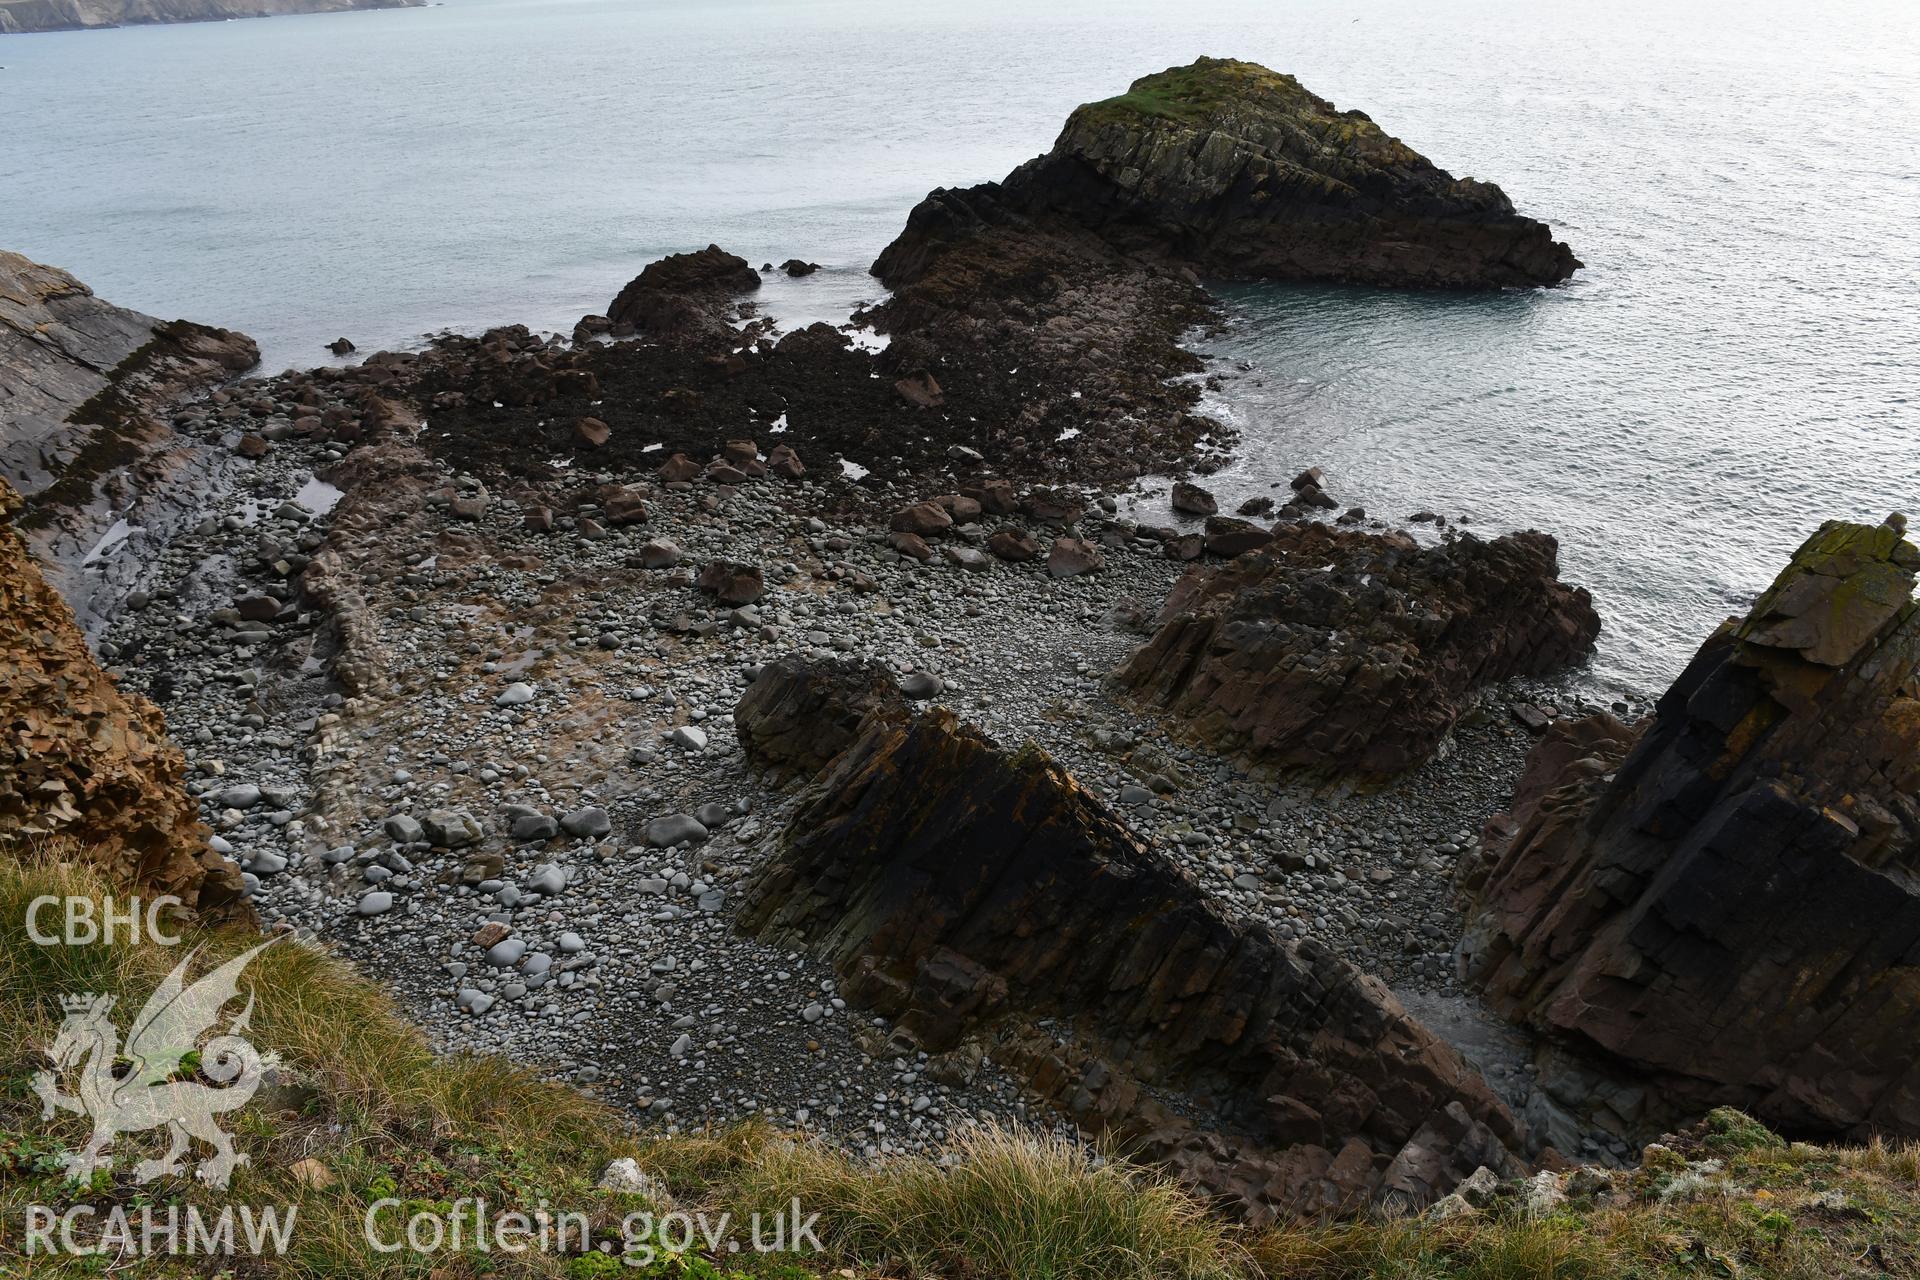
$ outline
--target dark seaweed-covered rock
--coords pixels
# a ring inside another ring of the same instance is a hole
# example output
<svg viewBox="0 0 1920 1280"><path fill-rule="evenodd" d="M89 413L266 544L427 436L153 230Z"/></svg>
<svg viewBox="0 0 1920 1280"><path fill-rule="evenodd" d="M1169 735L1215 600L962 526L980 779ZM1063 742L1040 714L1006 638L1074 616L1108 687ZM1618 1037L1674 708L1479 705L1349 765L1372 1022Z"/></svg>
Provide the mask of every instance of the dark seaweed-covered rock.
<svg viewBox="0 0 1920 1280"><path fill-rule="evenodd" d="M775 855L748 889L739 919L744 930L819 953L836 967L849 1000L894 1019L902 1046L935 1054L933 1071L984 1051L1090 1132L1114 1136L1254 1218L1360 1211L1372 1203L1412 1208L1431 1201L1483 1163L1508 1174L1521 1171L1519 1126L1465 1060L1408 1016L1385 988L1316 942L1284 943L1263 927L1235 922L1171 863L1143 847L1097 799L1035 746L1010 753L941 709L914 716L879 714L804 797Z"/></svg>
<svg viewBox="0 0 1920 1280"><path fill-rule="evenodd" d="M1912 595L1920 554L1892 522L1877 527L1829 522L1808 541L1744 619L1730 619L1708 639L1638 733L1604 717L1555 728L1535 750L1512 811L1490 822L1481 855L1462 866L1462 884L1472 899L1460 952L1464 972L1482 984L1492 1005L1587 1054L1602 1076L1624 1069L1647 1096L1684 1113L1727 1103L1797 1134L1920 1133L1920 1079L1913 1066L1920 1016L1920 609Z"/></svg>
<svg viewBox="0 0 1920 1280"><path fill-rule="evenodd" d="M617 294L606 314L611 323L666 340L706 339L724 335L726 306L734 296L760 288L761 277L745 260L710 244L705 250L667 256L648 265Z"/></svg>

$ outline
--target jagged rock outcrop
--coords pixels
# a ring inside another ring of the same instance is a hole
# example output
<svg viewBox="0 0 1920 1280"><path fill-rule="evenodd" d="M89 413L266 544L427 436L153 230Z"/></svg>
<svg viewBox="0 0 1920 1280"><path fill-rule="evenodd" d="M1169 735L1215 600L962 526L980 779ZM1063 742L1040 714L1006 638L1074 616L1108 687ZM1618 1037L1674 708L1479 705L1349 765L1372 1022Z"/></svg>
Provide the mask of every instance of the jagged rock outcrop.
<svg viewBox="0 0 1920 1280"><path fill-rule="evenodd" d="M757 767L783 770L791 776L814 777L858 738L865 717L878 710L905 710L906 700L890 674L877 662L856 658L818 660L794 653L764 666L741 697L734 711L735 728L743 751Z"/></svg>
<svg viewBox="0 0 1920 1280"><path fill-rule="evenodd" d="M1512 812L1490 823L1481 858L1463 867L1462 885L1473 896L1459 956L1496 1008L1641 1079L1650 1094L1681 1110L1731 1103L1796 1134L1920 1133L1920 1073L1912 1049L1920 1030L1920 608L1911 598L1920 555L1894 525L1826 524L1808 541L1744 619L1730 619L1709 638L1638 734L1603 717L1554 730L1534 753Z"/></svg>
<svg viewBox="0 0 1920 1280"><path fill-rule="evenodd" d="M191 501L195 475L216 464L207 451L175 435L167 419L176 402L251 367L259 359L256 345L243 334L182 321L165 322L106 302L66 272L0 250L0 472L27 501L17 523L57 586L82 617L91 620L89 597L97 585L79 572L79 564L117 520L155 530L172 527L197 510Z"/></svg>
<svg viewBox="0 0 1920 1280"><path fill-rule="evenodd" d="M1493 288L1555 284L1581 265L1545 224L1519 215L1497 185L1448 175L1357 111L1342 112L1286 75L1236 59L1206 59L1138 79L1124 95L1077 108L1050 152L1017 168L1005 181L962 191L935 191L913 214L906 229L873 266L890 287L917 280L941 251L988 228L1029 222L1082 228L1130 255L1184 263L1203 273L1233 277L1329 280L1400 287Z"/></svg>
<svg viewBox="0 0 1920 1280"><path fill-rule="evenodd" d="M805 797L771 860L747 891L739 922L748 932L815 951L834 965L849 1000L895 1019L897 1039L930 1052L935 1076L986 1053L1090 1132L1107 1134L1174 1170L1255 1220L1427 1204L1480 1165L1519 1170L1520 1128L1471 1067L1404 1012L1385 987L1316 943L1284 943L1263 927L1234 921L1171 863L1144 848L1108 810L1035 746L1011 754L940 709L915 716L884 709Z"/></svg>
<svg viewBox="0 0 1920 1280"><path fill-rule="evenodd" d="M0 33L68 30L162 23L213 21L282 15L421 6L426 0L0 0Z"/></svg>
<svg viewBox="0 0 1920 1280"><path fill-rule="evenodd" d="M1478 688L1512 676L1541 674L1573 663L1590 651L1600 624L1587 592L1559 581L1556 540L1532 530L1485 541L1470 536L1425 549L1405 534L1377 535L1314 523L1279 524L1266 546L1223 565L1192 568L1178 581L1157 616L1153 637L1116 671L1117 682L1160 709L1199 740L1285 768L1383 778L1424 761L1440 746Z"/></svg>
<svg viewBox="0 0 1920 1280"><path fill-rule="evenodd" d="M171 893L202 914L219 918L242 909L239 867L210 850L195 804L185 791L183 755L166 738L164 717L149 701L121 691L97 665L67 605L43 579L34 558L10 521L21 505L10 485L0 477L0 849L33 850L95 862L116 884L149 897Z"/></svg>
<svg viewBox="0 0 1920 1280"><path fill-rule="evenodd" d="M617 294L606 314L617 330L623 327L666 341L687 342L725 334L728 306L735 296L758 289L762 278L746 261L711 244L705 249L689 253L673 254L649 264Z"/></svg>

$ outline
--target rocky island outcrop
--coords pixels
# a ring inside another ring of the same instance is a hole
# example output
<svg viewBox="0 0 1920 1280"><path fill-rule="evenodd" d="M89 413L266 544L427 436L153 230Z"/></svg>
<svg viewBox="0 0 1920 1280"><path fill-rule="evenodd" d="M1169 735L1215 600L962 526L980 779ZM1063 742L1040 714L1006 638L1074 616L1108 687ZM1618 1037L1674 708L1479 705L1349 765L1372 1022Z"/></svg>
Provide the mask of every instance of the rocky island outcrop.
<svg viewBox="0 0 1920 1280"><path fill-rule="evenodd" d="M1484 852L1463 864L1462 881L1471 898L1460 963L1494 1006L1586 1056L1598 1077L1628 1077L1610 1096L1635 1100L1615 1122L1651 1121L1732 1103L1797 1134L1920 1133L1920 1080L1912 1055L1920 1018L1920 608L1912 597L1920 556L1897 517L1879 526L1830 522L1809 539L1745 617L1729 619L1703 646L1646 723L1631 729L1603 716L1558 727L1535 752L1510 811L1489 823Z"/></svg>
<svg viewBox="0 0 1920 1280"><path fill-rule="evenodd" d="M1203 58L1135 81L1125 94L1076 109L1050 152L1021 166L1002 181L964 190L937 190L911 214L907 229L874 263L874 273L894 288L919 278L950 247L1004 225L1078 228L1131 255L1188 266L1203 274L1226 277L1313 280L1418 288L1499 288L1557 284L1581 265L1545 224L1520 215L1498 186L1448 174L1356 110L1340 111L1287 75L1232 59Z"/></svg>
<svg viewBox="0 0 1920 1280"><path fill-rule="evenodd" d="M1466 1061L1407 1015L1385 988L1318 943L1284 943L1266 929L1234 920L1036 746L1008 752L943 709L912 715L869 676L841 665L788 661L766 667L735 713L744 737L772 762L800 766L811 756L791 731L807 715L835 724L866 706L864 729L803 798L776 853L747 888L740 927L770 940L813 949L833 965L850 1000L892 1018L900 1044L947 1062L990 1054L1090 1133L1105 1134L1173 1168L1256 1221L1357 1211L1371 1204L1418 1209L1485 1164L1507 1175L1523 1171L1521 1129Z"/></svg>
<svg viewBox="0 0 1920 1280"><path fill-rule="evenodd" d="M1569 666L1590 652L1601 623L1587 592L1559 581L1556 541L1531 530L1484 541L1470 535L1425 548L1403 533L1377 534L1309 522L1282 523L1259 535L1262 545L1221 566L1195 566L1176 585L1158 612L1153 637L1116 672L1116 680L1204 742L1288 769L1385 778L1432 756L1480 689L1514 676L1542 674Z"/></svg>
<svg viewBox="0 0 1920 1280"><path fill-rule="evenodd" d="M1199 389L1177 377L1200 369L1179 339L1214 316L1201 276L1332 281L1413 288L1491 288L1548 285L1565 280L1580 264L1543 224L1518 214L1498 186L1449 176L1356 111L1340 112L1291 78L1251 63L1207 58L1136 81L1127 94L1075 110L1051 151L1019 167L1001 182L932 191L870 268L894 294L865 317L893 340L881 361L895 377L932 376L946 389L949 405L983 424L989 454L1070 458L1080 475L1121 478L1188 464L1204 449L1232 443L1226 426L1195 412Z"/></svg>
<svg viewBox="0 0 1920 1280"><path fill-rule="evenodd" d="M151 24L214 21L295 14L322 13L421 6L426 0L0 0L0 34L114 27Z"/></svg>

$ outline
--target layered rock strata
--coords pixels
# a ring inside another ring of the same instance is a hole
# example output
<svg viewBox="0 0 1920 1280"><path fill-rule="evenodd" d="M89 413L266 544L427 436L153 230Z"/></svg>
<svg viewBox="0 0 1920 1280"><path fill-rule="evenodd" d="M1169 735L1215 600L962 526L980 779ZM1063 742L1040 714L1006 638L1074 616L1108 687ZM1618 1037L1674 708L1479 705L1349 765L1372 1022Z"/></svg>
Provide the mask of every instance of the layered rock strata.
<svg viewBox="0 0 1920 1280"><path fill-rule="evenodd" d="M27 502L16 523L60 588L88 623L93 586L78 570L115 526L161 529L185 518L197 480L216 460L174 434L167 418L177 401L224 381L258 361L258 347L243 334L182 321L167 322L107 303L67 272L0 251L0 472Z"/></svg>
<svg viewBox="0 0 1920 1280"><path fill-rule="evenodd" d="M1920 1025L1920 609L1911 596L1920 556L1894 521L1877 527L1830 522L1806 542L1746 617L1727 620L1708 640L1638 732L1602 718L1555 730L1533 755L1512 811L1490 823L1482 856L1462 869L1471 902L1460 962L1494 1006L1631 1077L1672 1108L1734 1104L1799 1134L1920 1133L1920 1074L1911 1048Z"/></svg>
<svg viewBox="0 0 1920 1280"><path fill-rule="evenodd" d="M1079 1124L1164 1163L1254 1220L1358 1211L1371 1203L1414 1208L1444 1194L1479 1165L1518 1171L1523 1138L1514 1119L1461 1057L1408 1016L1383 986L1316 943L1283 943L1264 927L1236 922L1170 864L1142 846L1106 808L1036 746L1010 753L941 709L915 716L884 708L805 796L776 855L747 889L739 924L750 933L817 952L836 967L849 1000L894 1019L897 1039L935 1055L935 1071L985 1051ZM806 693L806 681L792 671L768 675L784 687L743 706L743 738L755 733L756 707L784 706Z"/></svg>
<svg viewBox="0 0 1920 1280"><path fill-rule="evenodd" d="M10 485L0 478L0 846L19 856L74 858L95 864L116 884L149 897L172 893L190 908L215 918L241 911L241 874L233 863L210 850L195 804L184 789L184 757L168 739L160 711L140 696L123 693L97 665L67 605L44 580L30 551L10 521L21 505Z"/></svg>
<svg viewBox="0 0 1920 1280"><path fill-rule="evenodd" d="M893 677L878 663L866 659L814 660L791 654L765 667L737 703L735 718L742 749L756 766L784 771L790 777L810 778L818 775L838 755L857 740L864 720L875 711L903 711L907 703Z"/></svg>

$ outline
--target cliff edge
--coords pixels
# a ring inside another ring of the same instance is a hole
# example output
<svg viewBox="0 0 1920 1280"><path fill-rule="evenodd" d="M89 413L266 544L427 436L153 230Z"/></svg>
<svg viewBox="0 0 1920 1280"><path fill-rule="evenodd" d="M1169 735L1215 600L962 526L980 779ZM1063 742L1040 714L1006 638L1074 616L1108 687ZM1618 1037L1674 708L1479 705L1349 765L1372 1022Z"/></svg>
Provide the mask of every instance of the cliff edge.
<svg viewBox="0 0 1920 1280"><path fill-rule="evenodd" d="M138 695L123 692L97 664L69 608L42 577L32 555L10 522L21 504L11 487L0 478L0 795L0 850L20 845L78 857L99 866L113 884L146 893L170 893L205 916L221 918L245 911L239 868L211 849L195 803L184 788L185 764L180 750L168 738L159 708Z"/></svg>
<svg viewBox="0 0 1920 1280"><path fill-rule="evenodd" d="M99 28L166 23L221 21L231 19L423 6L425 0L0 0L0 34Z"/></svg>

